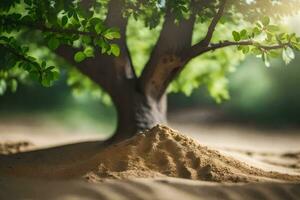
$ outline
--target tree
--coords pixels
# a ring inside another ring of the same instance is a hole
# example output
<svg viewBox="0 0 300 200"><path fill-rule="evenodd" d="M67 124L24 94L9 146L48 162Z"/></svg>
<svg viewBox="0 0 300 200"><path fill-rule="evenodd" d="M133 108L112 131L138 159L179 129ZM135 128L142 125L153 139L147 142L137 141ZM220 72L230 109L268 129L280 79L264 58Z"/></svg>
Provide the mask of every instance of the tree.
<svg viewBox="0 0 300 200"><path fill-rule="evenodd" d="M91 87L98 86L109 95L116 108L118 116L118 126L112 141L117 141L130 137L139 131L153 126L158 123L166 123L166 94L168 90L177 92L182 90L189 95L195 87L206 84L211 94L218 101L229 97L224 87L227 81L222 81L232 66L234 59L242 54L253 54L262 58L266 66L270 66L269 58L282 56L285 62L289 62L295 57L294 50L300 50L300 38L293 33L282 30L279 25L273 23L286 16L296 14L300 9L300 0L267 0L263 1L241 0L151 0L147 1L119 0L84 0L80 1L66 0L47 0L43 1L33 0L1 0L0 5L0 66L0 93L4 93L9 86L15 92L18 83L30 78L39 82L46 87L51 86L58 77L60 71L66 71L70 74L69 83L78 89L85 80L74 69L90 79L94 83L88 82ZM214 62L221 66L216 73L208 70L200 75L195 76L187 70L188 64L198 59L198 64L204 65ZM146 51L135 46L133 38L138 36L141 29L146 28L152 31L150 36L152 43L147 46ZM142 67L135 61L137 56L142 56L146 63ZM37 48L46 50L43 57L32 52ZM56 56L61 57L73 66L67 68ZM222 32L218 31L218 26L223 26ZM145 27L138 27L141 21ZM224 49L232 46L229 52ZM201 63L201 59L208 61Z"/></svg>

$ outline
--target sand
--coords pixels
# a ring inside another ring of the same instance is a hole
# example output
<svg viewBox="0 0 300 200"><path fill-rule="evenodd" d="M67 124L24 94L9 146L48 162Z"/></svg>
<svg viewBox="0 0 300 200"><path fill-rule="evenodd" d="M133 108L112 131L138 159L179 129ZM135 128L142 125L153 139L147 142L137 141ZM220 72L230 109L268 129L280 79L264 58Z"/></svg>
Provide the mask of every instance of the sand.
<svg viewBox="0 0 300 200"><path fill-rule="evenodd" d="M108 180L101 183L91 184L80 181L43 181L39 180L5 179L0 176L0 199L15 200L21 199L48 200L69 200L73 199L88 200L178 200L237 200L295 200L300 199L300 184L282 183L261 183L233 184L215 183L172 178L157 178L121 180Z"/></svg>
<svg viewBox="0 0 300 200"><path fill-rule="evenodd" d="M34 148L34 146L31 142L25 141L20 141L16 142L10 141L6 141L8 142L4 142L0 143L0 155L5 155L14 154L30 150Z"/></svg>
<svg viewBox="0 0 300 200"><path fill-rule="evenodd" d="M284 174L276 172L268 172L248 165L229 156L225 156L217 151L201 145L196 141L188 137L165 126L158 125L153 128L130 139L105 149L92 159L98 163L97 167L84 175L86 179L92 182L99 182L106 178L122 179L131 178L173 177L196 180L219 182L247 182L270 181L290 181L295 182L300 181L300 176Z"/></svg>
<svg viewBox="0 0 300 200"><path fill-rule="evenodd" d="M189 137L165 126L159 125L126 141L102 149L99 142L88 142L36 150L32 151L37 146L27 142L1 142L0 147L0 199L105 199L109 200L144 199L184 199L188 200L201 199L211 200L216 199L273 199L300 199L300 178L299 173L281 173L269 170L272 168L261 169L259 165L250 166L248 160L243 161L203 145ZM299 152L280 154L263 154L255 152L237 151L233 153L243 154L257 159L270 161L270 157L276 158L271 164L283 167L298 169L300 159ZM292 164L285 161L292 160Z"/></svg>
<svg viewBox="0 0 300 200"><path fill-rule="evenodd" d="M78 179L82 178L90 182L101 182L107 179L151 178L170 177L206 181L228 183L279 181L300 182L300 176L295 174L288 174L263 170L256 167L250 166L243 162L202 145L193 139L187 136L162 125L157 125L151 129L137 135L123 142L100 149L97 143L72 145L29 152L25 152L12 155L5 155L0 158L0 175L14 177L57 179ZM5 143L0 145L2 154L7 154L26 150L32 146L30 143L22 142L18 143ZM298 155L291 155L287 154L288 157Z"/></svg>

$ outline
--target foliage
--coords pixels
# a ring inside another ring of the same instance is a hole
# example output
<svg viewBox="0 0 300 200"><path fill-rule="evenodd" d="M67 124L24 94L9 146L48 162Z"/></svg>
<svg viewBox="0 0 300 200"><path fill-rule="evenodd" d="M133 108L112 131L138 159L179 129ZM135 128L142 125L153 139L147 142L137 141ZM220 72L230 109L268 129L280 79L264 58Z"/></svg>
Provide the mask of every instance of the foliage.
<svg viewBox="0 0 300 200"><path fill-rule="evenodd" d="M126 0L126 4L122 10L124 18L129 18L126 37L136 74L140 75L158 38L166 12L174 14L176 24L193 16L197 17L193 39L194 46L203 39L208 28L220 9L222 2L226 3L226 12L222 15L212 38L212 42L207 50L197 57L190 61L180 75L169 87L169 92L183 92L187 95L191 94L194 89L202 85L206 85L211 95L219 102L223 99L228 99L229 95L227 91L227 74L233 71L235 66L243 59L244 55L253 54L262 58L266 66L270 67L270 58L281 56L287 64L295 57L294 50L300 50L300 38L281 29L280 24L275 24L280 18L298 13L300 6L300 0L257 1L247 0L217 0L211 1L189 0L151 0L147 1L131 0ZM104 22L107 15L108 0L85 1L75 0L47 0L43 1L33 0L1 0L0 5L0 63L0 94L4 93L8 87L15 92L18 82L24 81L28 77L39 82L44 86L49 87L57 80L62 69L68 71L69 75L68 84L74 88L77 92L87 88L103 98L108 99L102 92L97 92L98 87L88 79L82 77L75 69L59 65L55 58L50 53L42 58L33 49L47 46L50 51L55 53L58 48L65 45L76 47L77 51L73 56L75 62L81 62L87 59L93 59L96 51L113 56L119 56L121 52L119 47L116 43L121 36L118 27L107 27ZM29 38L27 42L23 39L24 33L37 36ZM233 48L223 48L236 45L237 50Z"/></svg>
<svg viewBox="0 0 300 200"><path fill-rule="evenodd" d="M75 62L80 62L87 58L93 57L94 48L99 48L102 53L112 54L118 57L119 53L118 46L109 42L116 38L121 38L117 28L109 28L103 25L103 21L95 11L100 4L95 3L90 11L81 6L79 1L64 0L50 1L24 0L24 2L19 0L13 0L11 1L1 1L0 6L0 52L2 56L0 60L1 82L11 81L15 84L18 77L14 77L12 71L19 70L28 75L33 79L39 81L43 86L47 87L52 85L54 81L58 79L59 73L59 68L48 64L45 60L39 60L37 56L32 54L30 50L30 44L25 44L18 40L20 33L36 31L40 31L40 36L43 40L41 45L46 45L50 50L55 51L61 45L68 45L80 47L82 50L78 51L74 56ZM31 42L37 42L32 37ZM5 87L2 86L3 92Z"/></svg>

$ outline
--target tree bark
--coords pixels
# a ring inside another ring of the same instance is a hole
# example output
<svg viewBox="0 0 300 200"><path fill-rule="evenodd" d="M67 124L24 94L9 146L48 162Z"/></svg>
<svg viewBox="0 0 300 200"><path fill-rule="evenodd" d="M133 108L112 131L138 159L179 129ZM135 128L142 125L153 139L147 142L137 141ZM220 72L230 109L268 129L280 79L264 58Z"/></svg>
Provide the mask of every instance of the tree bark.
<svg viewBox="0 0 300 200"><path fill-rule="evenodd" d="M133 136L137 133L144 130L149 129L158 124L167 124L167 118L166 114L167 108L167 98L165 93L160 100L155 100L148 95L145 95L137 91L133 90L129 91L123 88L119 92L117 96L112 96L113 101L115 105L117 112L117 128L113 137L109 140L114 143L129 138Z"/></svg>
<svg viewBox="0 0 300 200"><path fill-rule="evenodd" d="M156 44L154 48L151 53L150 59L145 66L141 75L139 79L141 85L141 89L144 93L148 93L150 95L155 99L159 99L165 92L168 86L172 79L177 76L184 66L185 62L180 57L181 52L190 47L192 42L192 37L193 29L195 21L195 15L193 15L187 20L183 20L176 24L175 21L175 17L173 13L167 11L162 29L160 35Z"/></svg>

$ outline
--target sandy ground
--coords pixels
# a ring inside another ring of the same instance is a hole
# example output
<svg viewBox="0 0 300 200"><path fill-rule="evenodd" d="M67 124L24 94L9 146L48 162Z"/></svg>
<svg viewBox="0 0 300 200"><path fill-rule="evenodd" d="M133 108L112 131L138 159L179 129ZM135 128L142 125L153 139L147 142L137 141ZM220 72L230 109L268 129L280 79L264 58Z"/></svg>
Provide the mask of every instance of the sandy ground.
<svg viewBox="0 0 300 200"><path fill-rule="evenodd" d="M110 180L100 184L87 184L86 182L74 181L46 181L35 181L15 179L10 179L0 178L0 199L34 199L38 200L43 199L48 200L52 199L59 200L97 200L101 199L106 200L171 200L179 199L188 200L230 200L234 199L239 200L257 200L261 199L280 200L296 200L300 198L300 184L265 183L235 184L212 183L200 181L194 181L183 179L166 178L150 179Z"/></svg>
<svg viewBox="0 0 300 200"><path fill-rule="evenodd" d="M291 183L244 183L236 184L205 182L197 180L188 180L180 178L161 177L159 178L148 178L125 180L106 180L101 183L92 184L81 181L72 180L56 181L34 180L26 178L10 178L0 176L0 199L300 199L300 184ZM229 124L213 125L199 122L187 123L179 118L172 118L171 126L189 135L195 139L201 144L220 151L222 155L230 156L247 164L266 171L270 171L293 175L300 175L300 137L299 130L291 129L287 130L265 130L254 127L245 127ZM20 151L44 148L66 143L94 140L101 137L93 132L84 135L76 134L71 134L66 130L54 124L56 128L50 129L41 126L37 123L29 124L23 123L0 123L0 139L2 144L11 145L12 149L15 149L14 144L19 145ZM21 141L31 142L24 146L24 142L18 143ZM41 136L40 132L46 133Z"/></svg>

